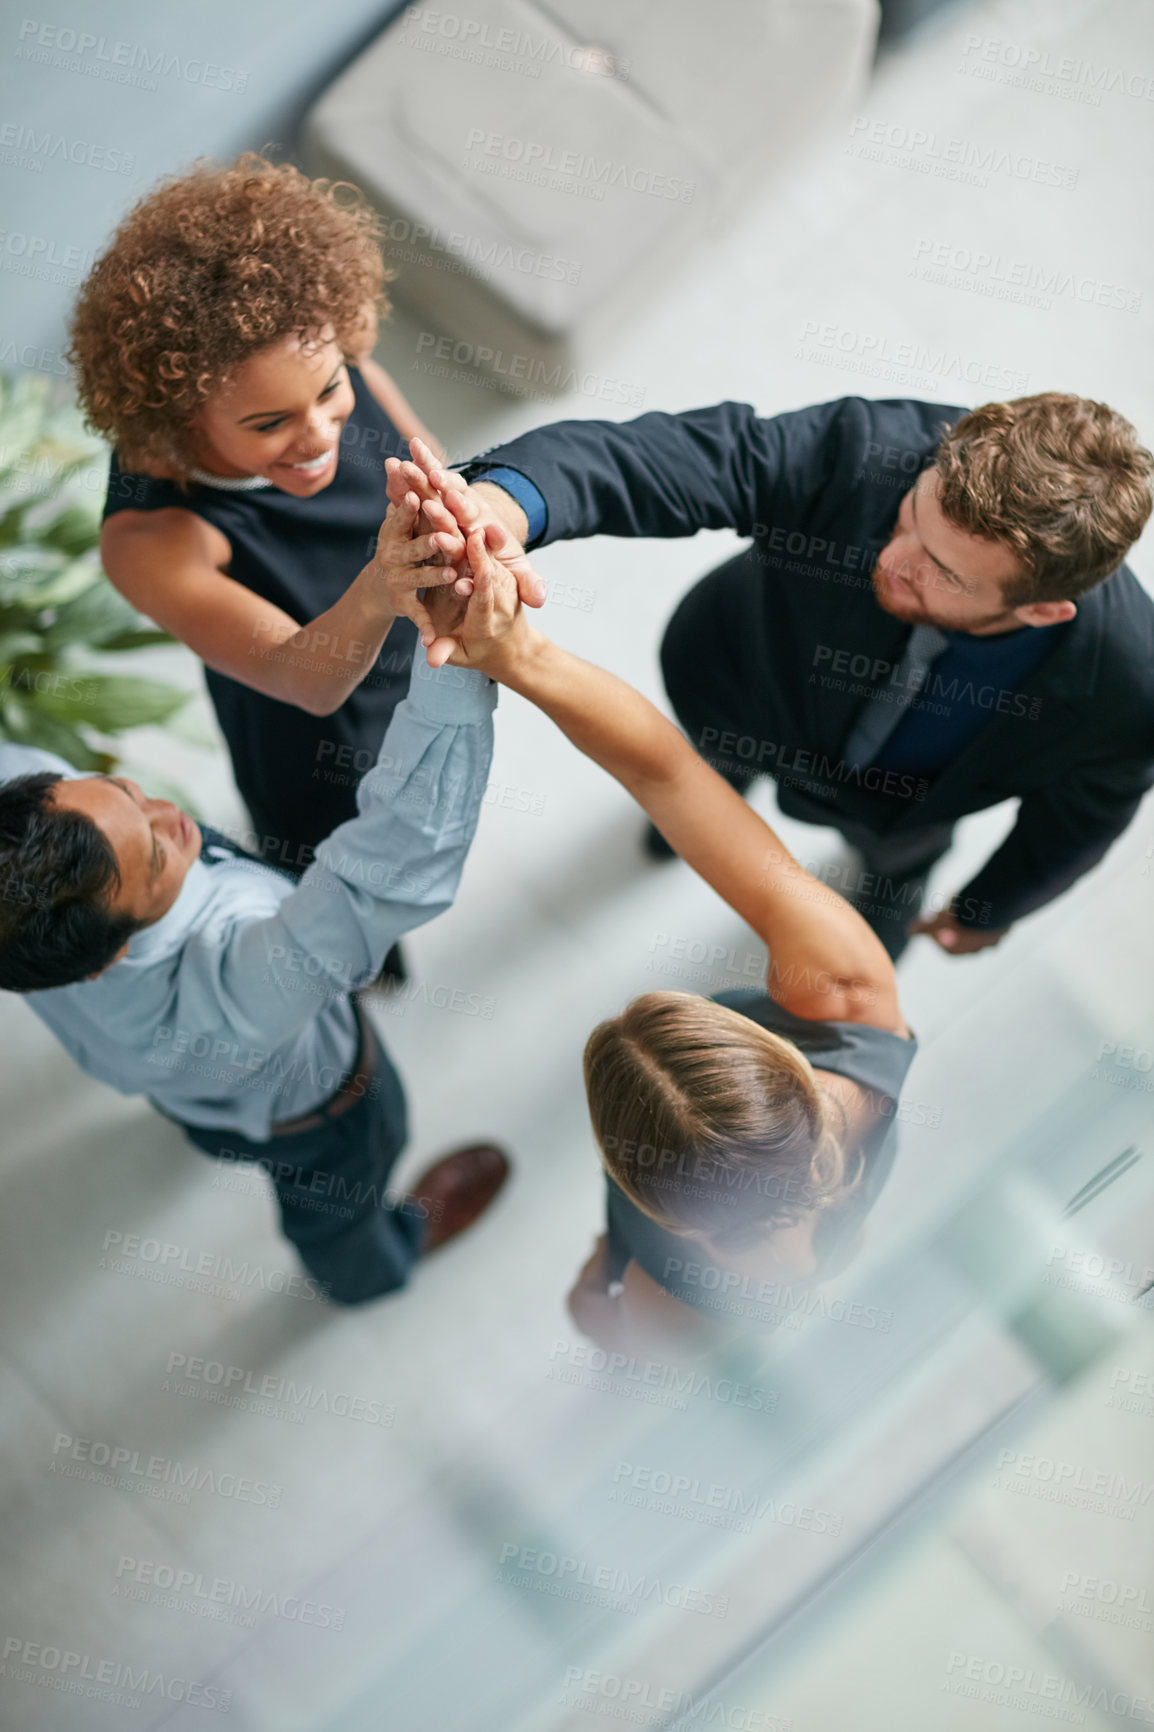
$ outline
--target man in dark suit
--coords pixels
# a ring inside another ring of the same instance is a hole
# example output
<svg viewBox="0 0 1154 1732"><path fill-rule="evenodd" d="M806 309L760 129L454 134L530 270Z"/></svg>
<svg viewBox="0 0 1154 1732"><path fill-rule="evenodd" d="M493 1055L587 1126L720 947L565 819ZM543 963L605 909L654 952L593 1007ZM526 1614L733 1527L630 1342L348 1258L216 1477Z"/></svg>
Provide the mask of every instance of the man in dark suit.
<svg viewBox="0 0 1154 1732"><path fill-rule="evenodd" d="M631 422L561 421L493 449L464 469L480 503L527 547L593 534L675 537L727 526L752 539L749 548L701 580L676 609L661 646L665 682L678 718L697 748L738 788L771 774L783 813L837 828L861 856L858 870L830 880L856 903L896 959L913 931L927 932L952 955L992 946L1016 920L1054 899L1094 865L1129 822L1154 776L1154 604L1122 561L1150 513L1152 460L1128 422L1105 404L1049 393L971 410L914 401L849 398L765 419L735 402L676 415L650 413ZM1020 802L1014 829L947 909L917 921L927 874L949 845L958 818L1013 798Z"/></svg>

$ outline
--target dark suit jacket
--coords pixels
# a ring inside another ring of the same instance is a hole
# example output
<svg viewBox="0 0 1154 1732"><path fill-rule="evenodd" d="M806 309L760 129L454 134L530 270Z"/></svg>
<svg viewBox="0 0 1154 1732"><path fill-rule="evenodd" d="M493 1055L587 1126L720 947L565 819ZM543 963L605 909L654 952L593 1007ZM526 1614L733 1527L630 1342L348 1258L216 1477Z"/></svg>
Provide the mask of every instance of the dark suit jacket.
<svg viewBox="0 0 1154 1732"><path fill-rule="evenodd" d="M741 713L753 713L769 751L760 766L781 779L811 754L836 766L856 716L900 661L910 628L878 606L868 574L892 530L902 497L963 409L915 401L846 399L769 418L733 402L678 414L650 413L630 422L568 421L539 429L491 450L466 473L500 462L528 475L548 502L548 524L538 544L592 535L679 537L728 526L751 538L757 553L720 596L727 653L743 688ZM1079 600L1077 617L1053 632L1054 645L1012 698L991 709L989 721L918 799L865 787L834 768L833 810L883 835L944 823L1015 797L1021 801L1014 829L957 899L965 922L1001 928L1053 899L1093 866L1130 821L1154 776L1154 604L1125 565Z"/></svg>

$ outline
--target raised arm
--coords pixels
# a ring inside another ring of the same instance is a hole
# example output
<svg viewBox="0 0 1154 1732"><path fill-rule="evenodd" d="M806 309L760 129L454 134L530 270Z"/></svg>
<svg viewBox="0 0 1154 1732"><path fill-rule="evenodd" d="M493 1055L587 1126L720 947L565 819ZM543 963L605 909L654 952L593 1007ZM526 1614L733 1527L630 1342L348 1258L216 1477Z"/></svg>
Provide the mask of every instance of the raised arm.
<svg viewBox="0 0 1154 1732"><path fill-rule="evenodd" d="M397 503L411 487L424 501L452 487L464 491L505 536L492 550L515 571L523 603L538 605L523 562L523 548L601 533L625 537L685 538L704 528L731 528L746 536L764 535L832 485L853 485L871 446L868 406L856 399L843 399L767 418L759 417L749 405L730 402L676 414L652 413L630 422L566 421L536 429L465 464L461 475L450 473L417 439L410 442L415 462L390 462L389 498ZM544 522L530 537L527 511L499 481L500 471L518 473ZM498 480L484 478L496 469Z"/></svg>
<svg viewBox="0 0 1154 1732"><path fill-rule="evenodd" d="M807 873L770 827L698 755L677 728L637 691L611 674L564 651L531 626L517 604L515 586L497 562L487 557L481 531L472 529L467 551L478 592L491 597L482 608L470 607L453 634L452 664L480 668L542 709L582 751L623 783L682 858L762 937L771 953L767 989L783 1007L805 1018L865 1023L903 1035L909 1033L898 1007L895 972L882 944L845 900Z"/></svg>
<svg viewBox="0 0 1154 1732"><path fill-rule="evenodd" d="M774 479L782 474L789 456L789 416L760 419L749 405L727 403L679 414L652 413L623 424L600 421L562 421L531 432L464 465L463 477L471 482L494 466L515 469L529 479L547 503L546 529L533 545L596 534L674 538L693 535L700 529L730 527L750 536L765 507ZM475 484L507 529L521 541L527 528L526 514L504 489L483 481ZM420 468L402 464L395 499L401 486L419 486ZM444 488L444 473L427 464L414 446L418 466L423 463L435 487Z"/></svg>
<svg viewBox="0 0 1154 1732"><path fill-rule="evenodd" d="M188 949L179 1017L189 1027L209 1027L221 1017L251 1043L270 1050L289 1040L315 1016L329 993L335 998L369 984L379 972L388 949L401 935L427 922L452 904L477 823L490 772L496 687L482 674L450 668L431 671L420 654L414 658L409 694L391 719L377 762L357 785L357 814L321 843L299 886L268 917L234 928L199 933Z"/></svg>
<svg viewBox="0 0 1154 1732"><path fill-rule="evenodd" d="M383 523L375 554L334 606L303 626L226 574L232 549L223 533L190 511L171 507L154 513L120 512L105 523L101 541L102 560L111 581L139 611L188 645L209 667L275 699L323 716L336 710L371 670L393 621L402 610L424 628L429 616L417 596L417 589L453 581L463 544L455 522L435 501L426 508L433 518L430 533L413 539L394 517ZM398 571L404 574L403 586L388 581Z"/></svg>
<svg viewBox="0 0 1154 1732"><path fill-rule="evenodd" d="M755 535L756 525L773 526L785 504L796 503L800 491L815 498L854 444L860 419L850 398L769 417L759 416L750 404L727 402L674 414L653 412L624 423L588 420L563 421L534 430L485 453L464 467L470 481L492 466L518 471L538 490L548 511L545 530L533 546L600 533L617 536L674 538L693 535L700 529L732 528L742 535Z"/></svg>

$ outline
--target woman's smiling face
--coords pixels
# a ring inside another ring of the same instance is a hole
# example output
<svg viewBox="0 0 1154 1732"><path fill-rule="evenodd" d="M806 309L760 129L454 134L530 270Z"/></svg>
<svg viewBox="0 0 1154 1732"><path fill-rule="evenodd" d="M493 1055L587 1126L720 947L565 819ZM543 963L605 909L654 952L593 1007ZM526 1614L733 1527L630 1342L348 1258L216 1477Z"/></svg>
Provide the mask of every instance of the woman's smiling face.
<svg viewBox="0 0 1154 1732"><path fill-rule="evenodd" d="M335 477L341 432L356 402L345 362L330 329L322 332L317 343L304 345L299 336L289 336L259 351L237 369L229 385L212 396L200 410L194 425L198 467L224 478L263 476L287 493L306 498L324 489Z"/></svg>

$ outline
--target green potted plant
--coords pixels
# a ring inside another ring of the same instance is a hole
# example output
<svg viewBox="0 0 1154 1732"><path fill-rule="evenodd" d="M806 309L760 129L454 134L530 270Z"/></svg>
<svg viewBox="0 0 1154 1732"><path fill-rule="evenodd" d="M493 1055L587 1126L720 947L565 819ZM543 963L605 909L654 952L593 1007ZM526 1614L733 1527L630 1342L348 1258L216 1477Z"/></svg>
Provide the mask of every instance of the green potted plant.
<svg viewBox="0 0 1154 1732"><path fill-rule="evenodd" d="M107 462L104 446L85 433L76 408L57 401L50 380L31 374L12 379L0 374L0 738L53 751L83 771L107 772L119 762L114 737L135 727L167 724L188 702L190 694L159 680L102 669L98 658L174 641L151 625L114 589L102 571L97 551Z"/></svg>

